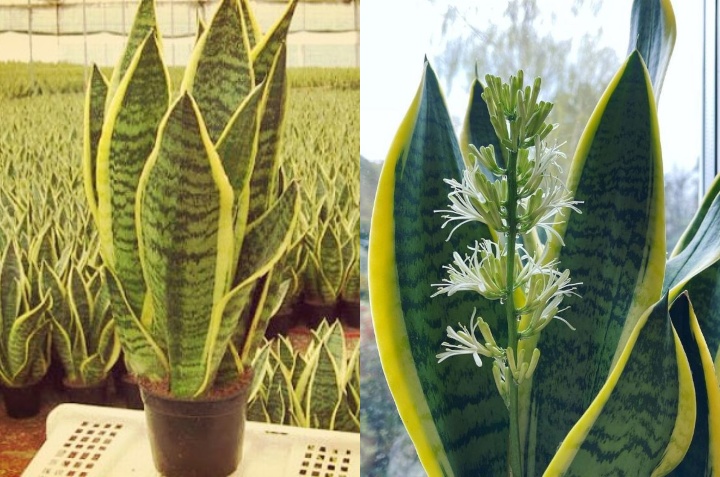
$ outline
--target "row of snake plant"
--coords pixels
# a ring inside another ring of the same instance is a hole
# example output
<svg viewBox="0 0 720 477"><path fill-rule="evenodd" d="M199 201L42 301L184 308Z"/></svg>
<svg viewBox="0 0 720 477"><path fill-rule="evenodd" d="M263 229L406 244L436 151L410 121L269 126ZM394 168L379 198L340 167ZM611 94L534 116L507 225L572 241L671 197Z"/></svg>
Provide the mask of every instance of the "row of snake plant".
<svg viewBox="0 0 720 477"><path fill-rule="evenodd" d="M342 326L339 320L330 325L325 319L313 333L304 350L300 344L295 345L289 339L282 337L268 343L258 353L253 361L255 373L248 405L248 418L252 420L303 427L329 429L359 433L359 341L349 346Z"/></svg>

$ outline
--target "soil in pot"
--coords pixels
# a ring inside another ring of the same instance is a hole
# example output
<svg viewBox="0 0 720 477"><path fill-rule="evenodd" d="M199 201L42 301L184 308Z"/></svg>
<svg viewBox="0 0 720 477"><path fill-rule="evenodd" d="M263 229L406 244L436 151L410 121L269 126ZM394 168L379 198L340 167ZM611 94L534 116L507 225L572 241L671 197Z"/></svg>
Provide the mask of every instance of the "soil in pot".
<svg viewBox="0 0 720 477"><path fill-rule="evenodd" d="M41 399L41 386L39 382L31 385L20 387L10 387L2 386L2 394L4 399L6 412L9 417L18 419L29 418L38 414L40 409Z"/></svg>
<svg viewBox="0 0 720 477"><path fill-rule="evenodd" d="M140 386L143 399L150 443L156 469L165 477L225 477L233 473L240 463L246 415L246 406L253 371L249 369L237 385L213 394L204 400L182 400L171 397L144 382Z"/></svg>
<svg viewBox="0 0 720 477"><path fill-rule="evenodd" d="M107 380L105 379L99 383L91 385L79 382L71 381L67 379L63 379L63 384L67 393L69 401L73 403L103 406L107 404L108 401L107 396Z"/></svg>

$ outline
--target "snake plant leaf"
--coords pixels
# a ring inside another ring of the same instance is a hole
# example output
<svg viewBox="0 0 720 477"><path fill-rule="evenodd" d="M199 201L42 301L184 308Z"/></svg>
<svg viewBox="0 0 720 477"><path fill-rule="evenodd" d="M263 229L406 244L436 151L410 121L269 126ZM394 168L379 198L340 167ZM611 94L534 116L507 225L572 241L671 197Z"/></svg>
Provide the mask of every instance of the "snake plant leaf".
<svg viewBox="0 0 720 477"><path fill-rule="evenodd" d="M443 266L451 260L453 251L461 251L478 239L492 236L486 226L467 226L456 230L448 241L448 230L442 229L443 219L435 211L447 207L449 188L444 187L441 178L460 178L463 161L435 74L427 62L418 92L394 140L381 174L372 219L369 254L370 299L379 352L388 383L402 419L417 450L421 463L429 475L503 475L507 469L508 418L505 406L496 389L489 365L479 368L470 360L448 361L438 364L436 359L448 325L467 321L475 308L493 329L503 330L496 317L503 316L493 303L479 301L471 294L431 297L433 290L430 285L442 281ZM495 339L502 340L507 337L500 331Z"/></svg>
<svg viewBox="0 0 720 477"><path fill-rule="evenodd" d="M162 59L160 47L155 33L151 32L145 37L131 63L110 104L103 127L98 149L97 162L98 228L104 261L119 276L133 312L139 316L144 302L145 290L138 253L134 207L138 182L144 165L154 146L158 125L168 106L169 100L169 76Z"/></svg>
<svg viewBox="0 0 720 477"><path fill-rule="evenodd" d="M720 175L716 176L704 197L697 211L684 231L671 255L672 258L677 255L686 248L688 244L693 238L704 221L708 211L718 195L720 194Z"/></svg>
<svg viewBox="0 0 720 477"><path fill-rule="evenodd" d="M68 307L66 298L68 293L67 288L56 272L49 266L45 264L43 272L43 288L47 290L52 299L52 304L48 310L48 316L52 323L51 329L53 345L63 366L68 379L72 381L79 379L80 371L76 365L76 360L73 354L74 344L76 337L75 323Z"/></svg>
<svg viewBox="0 0 720 477"><path fill-rule="evenodd" d="M284 377L282 372L278 369L279 365L274 370L272 376L272 380L268 388L267 410L269 419L273 422L280 423L284 423L284 418L286 414L286 408L288 399L284 394L283 390L288 388L287 387L284 382Z"/></svg>
<svg viewBox="0 0 720 477"><path fill-rule="evenodd" d="M14 321L20 311L22 296L21 289L24 277L24 273L20 259L17 242L13 240L8 243L3 252L0 269L0 351L7 353L5 346L8 341L8 337Z"/></svg>
<svg viewBox="0 0 720 477"><path fill-rule="evenodd" d="M219 138L231 117L255 83L250 57L250 48L246 29L236 5L236 0L222 0L207 30L199 40L189 60L181 88L181 92L190 92L197 103L203 116L210 138L214 143Z"/></svg>
<svg viewBox="0 0 720 477"><path fill-rule="evenodd" d="M69 328L73 334L77 337L77 342L73 342L73 350L80 354L81 360L88 356L88 347L85 335L85 330L90 330L92 325L90 321L92 313L91 308L92 297L86 283L77 267L73 266L70 271L67 287L67 296L66 296L69 312Z"/></svg>
<svg viewBox="0 0 720 477"><path fill-rule="evenodd" d="M306 415L311 418L312 427L330 429L336 405L340 398L342 390L338 386L338 380L341 372L337 362L328 348L327 343L323 342L318 349L317 364L309 382L305 399Z"/></svg>
<svg viewBox="0 0 720 477"><path fill-rule="evenodd" d="M156 341L135 313L130 305L120 282L118 278L111 269L106 267L104 271L109 293L113 317L116 324L119 341L125 351L124 355L126 364L130 372L136 376L144 376L153 381L159 381L167 378L169 371L169 364L165 355Z"/></svg>
<svg viewBox="0 0 720 477"><path fill-rule="evenodd" d="M599 475L635 474L640 475L663 475L678 464L690 444L696 417L695 394L689 362L679 337L672 326L668 308L668 297L666 293L658 303L643 314L632 333L616 365L594 400L563 441L546 471L545 475L583 476L589 468Z"/></svg>
<svg viewBox="0 0 720 477"><path fill-rule="evenodd" d="M568 186L577 200L583 201L581 214L570 214L564 229L565 246L559 257L561 267L571 269L582 298L570 297L562 303L569 308L562 315L576 330L559 324L541 335L538 346L544 353L533 380L532 408L537 420L530 425L535 431L528 441L536 460L536 469L543 469L552 458L559 444L600 392L638 321L645 311L660 299L665 260L665 238L663 204L663 177L657 117L650 80L639 53L632 53L616 74L595 109L582 136L569 173Z"/></svg>
<svg viewBox="0 0 720 477"><path fill-rule="evenodd" d="M673 324L688 356L696 395L697 417L691 444L683 460L669 475L676 477L695 475L715 475L720 467L720 389L711 352L707 345L699 322L686 291L678 296L671 309L671 316Z"/></svg>
<svg viewBox="0 0 720 477"><path fill-rule="evenodd" d="M97 148L101 133L105 110L106 99L108 95L108 81L97 65L93 64L86 93L84 109L83 168L84 187L90 210L93 216L97 216L97 203L96 166Z"/></svg>
<svg viewBox="0 0 720 477"><path fill-rule="evenodd" d="M487 105L481 96L484 90L483 86L476 77L472 83L470 91L469 100L463 125L460 135L460 146L466 166L470 167L472 166L469 155L469 145L471 144L477 147L492 145L497 153L498 164L504 166L504 159L501 153L504 149L500 147L500 144L490 120L490 116ZM484 166L480 165L482 172L490 179L495 179L494 175Z"/></svg>
<svg viewBox="0 0 720 477"><path fill-rule="evenodd" d="M40 303L16 317L7 337L7 352L8 356L7 367L10 373L12 381L17 384L30 384L38 380L43 375L35 376L30 372L36 361L44 356L48 356L47 349L50 322L45 317L45 313L50 304L50 295L46 294Z"/></svg>
<svg viewBox="0 0 720 477"><path fill-rule="evenodd" d="M110 102L126 73L131 67L132 60L150 32L157 29L157 24L155 4L155 0L141 0L135 15L134 19L123 54L120 58L117 65L113 71L110 82L107 101Z"/></svg>
<svg viewBox="0 0 720 477"><path fill-rule="evenodd" d="M629 44L627 53L631 54L634 50L638 50L646 63L652 82L655 95L656 104L659 99L664 79L674 46L677 34L675 16L670 0L634 0L632 8Z"/></svg>
<svg viewBox="0 0 720 477"><path fill-rule="evenodd" d="M137 217L139 253L148 290L152 298L153 318L167 337L170 372L170 392L177 397L190 397L199 392L206 376L205 343L214 339L209 335L219 331L213 312L215 303L219 303L227 293L233 270L230 263L233 256L233 191L206 129L198 105L186 91L174 104L160 125L157 143L144 169L138 185L136 212Z"/></svg>
<svg viewBox="0 0 720 477"><path fill-rule="evenodd" d="M101 357L97 354L92 354L79 364L79 368L83 383L87 385L95 385L100 384L105 376L103 373L104 364L101 360Z"/></svg>
<svg viewBox="0 0 720 477"><path fill-rule="evenodd" d="M265 78L272 75L271 70L276 62L279 51L284 47L294 12L299 0L290 0L287 5L283 13L270 28L268 31L253 48L251 55L252 61L257 83L264 82ZM241 6L247 10L246 0L242 0Z"/></svg>
<svg viewBox="0 0 720 477"><path fill-rule="evenodd" d="M265 85L260 112L260 124L257 149L254 168L251 175L250 190L253 198L250 204L247 221L252 222L269 208L276 199L279 191L280 161L279 144L284 117L287 92L286 73L286 45L283 43L278 50L267 76L262 79Z"/></svg>
<svg viewBox="0 0 720 477"><path fill-rule="evenodd" d="M257 123L258 111L263 92L263 84L255 87L248 95L233 114L216 143L216 148L236 195L247 186L254 163L255 155L257 148L257 134L251 134L247 131L255 131L258 127Z"/></svg>
<svg viewBox="0 0 720 477"><path fill-rule="evenodd" d="M250 202L250 177L254 167L257 144L258 111L263 91L262 85L257 85L234 113L216 144L217 151L221 158L225 172L228 176L235 194L235 246L236 254L233 263L237 263L241 251L246 229Z"/></svg>
<svg viewBox="0 0 720 477"><path fill-rule="evenodd" d="M251 48L254 48L262 35L257 19L250 5L249 0L239 0L238 4L243 21L246 26L249 43Z"/></svg>
<svg viewBox="0 0 720 477"><path fill-rule="evenodd" d="M291 242L293 230L297 221L300 209L299 196L299 185L293 181L273 206L247 227L239 262L235 275L235 283L241 283L255 280L264 275L280 260Z"/></svg>
<svg viewBox="0 0 720 477"><path fill-rule="evenodd" d="M690 294L700 327L711 354L715 358L716 367L720 368L720 261L716 263L691 279L686 285L685 288Z"/></svg>
<svg viewBox="0 0 720 477"><path fill-rule="evenodd" d="M715 263L720 259L720 242L717 238L720 234L720 196L715 196L710 206L705 212L701 221L692 237L680 252L673 256L668 262L663 286L664 290L672 290L670 295L675 296L690 279Z"/></svg>
<svg viewBox="0 0 720 477"><path fill-rule="evenodd" d="M195 394L196 397L211 388L215 377L232 336L236 329L239 318L242 312L248 305L252 297L254 282L247 282L232 290L218 303L213 308L211 321L205 344L202 363L205 367L204 381Z"/></svg>
<svg viewBox="0 0 720 477"><path fill-rule="evenodd" d="M120 351L120 346L115 327L115 322L112 320L108 320L103 327L98 340L96 353L99 357L103 365L102 373L106 377L119 357Z"/></svg>

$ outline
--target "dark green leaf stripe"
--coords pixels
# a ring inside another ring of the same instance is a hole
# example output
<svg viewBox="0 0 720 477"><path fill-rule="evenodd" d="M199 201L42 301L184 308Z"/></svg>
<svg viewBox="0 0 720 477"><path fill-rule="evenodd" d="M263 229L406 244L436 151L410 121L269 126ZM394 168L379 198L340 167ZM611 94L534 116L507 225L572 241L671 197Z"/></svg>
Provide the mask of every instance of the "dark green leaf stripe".
<svg viewBox="0 0 720 477"><path fill-rule="evenodd" d="M697 417L690 447L681 463L670 475L674 477L712 475L720 468L720 399L720 391L711 353L705 341L687 293L682 293L674 302L670 312L673 324L688 355L696 395Z"/></svg>
<svg viewBox="0 0 720 477"><path fill-rule="evenodd" d="M562 475L571 476L585 476L590 468L595 475L638 475L649 476L662 460L665 449L670 444L680 404L679 393L686 393L688 403L694 409L694 395L687 359L680 343L675 337L668 312L668 302L666 294L647 314L640 322L637 336L632 337L617 366L586 414L577 424L556 454L561 459L575 451L571 465ZM692 432L694 412L682 418L686 438ZM576 434L585 434L580 447L575 449ZM556 475L558 468L553 463L546 475ZM679 367L683 370L680 376Z"/></svg>
<svg viewBox="0 0 720 477"><path fill-rule="evenodd" d="M591 402L606 380L620 343L624 343L642 313L659 298L665 261L663 209L663 181L656 113L649 80L639 54L633 53L621 68L598 105L581 139L568 180L577 200L583 201L581 214L570 214L566 228L565 245L559 257L562 268L571 269L573 281L583 284L577 288L582 298L568 297L562 305L571 307L561 315L576 329L559 324L549 327L542 335L538 346L543 354L533 381L533 405L537 410L536 436L530 436L530 444L536 443L536 468L543 469L552 457L558 445Z"/></svg>
<svg viewBox="0 0 720 477"><path fill-rule="evenodd" d="M85 193L92 213L95 217L97 214L96 160L98 144L102 130L108 86L107 81L97 65L93 64L85 100L84 113L84 132L83 169Z"/></svg>
<svg viewBox="0 0 720 477"><path fill-rule="evenodd" d="M155 35L151 32L142 44L115 96L108 111L98 149L97 179L99 200L98 210L100 237L106 263L113 268L121 281L129 302L135 314L139 316L143 305L145 287L139 262L134 210L137 186L144 165L153 147L158 126L169 102L169 80Z"/></svg>
<svg viewBox="0 0 720 477"><path fill-rule="evenodd" d="M286 48L284 43L278 52L267 79L262 103L258 147L253 171L251 176L250 187L252 197L248 214L248 220L252 222L263 213L274 201L278 192L279 158L279 140L284 116L287 91L286 78Z"/></svg>
<svg viewBox="0 0 720 477"><path fill-rule="evenodd" d="M250 60L250 47L245 29L237 5L237 0L223 0L210 23L207 31L196 47L183 81L183 91L190 91L197 102L206 124L208 131L213 142L217 141L230 118L253 87L255 82Z"/></svg>
<svg viewBox="0 0 720 477"><path fill-rule="evenodd" d="M453 251L462 252L477 239L491 236L486 227L466 226L457 230L450 241L446 241L449 230L441 228L444 220L435 211L447 207L449 189L442 178L460 178L463 161L435 74L426 63L424 77L415 100L396 137L383 169L374 210L370 241L370 293L373 317L383 366L394 398L426 471L430 476L451 475L461 476L470 475L499 476L507 474L507 411L495 387L490 364L478 369L472 359L455 358L438 364L435 355L441 351L447 325L468 324L474 306L497 334L496 340L504 341L504 319L499 323L500 310L471 292L430 298L434 291L431 284L440 282L445 273L442 267L451 261Z"/></svg>
<svg viewBox="0 0 720 477"><path fill-rule="evenodd" d="M107 104L111 101L113 96L126 72L129 68L133 58L150 31L156 29L157 25L155 7L155 0L141 0L136 13L134 19L123 54L120 59L112 74L108 93Z"/></svg>
<svg viewBox="0 0 720 477"><path fill-rule="evenodd" d="M634 0L632 8L630 39L627 53L631 54L634 50L638 50L645 61L651 78L656 100L659 100L661 89L674 46L676 35L676 26L675 17L672 6L669 0Z"/></svg>
<svg viewBox="0 0 720 477"><path fill-rule="evenodd" d="M206 375L205 349L209 334L217 334L218 323L213 318L214 304L219 302L228 290L230 261L233 254L232 189L207 133L197 106L186 92L173 106L164 119L158 134L158 142L148 162L138 186L137 218L139 229L140 256L148 290L152 297L153 317L167 337L171 393L182 398L198 393Z"/></svg>

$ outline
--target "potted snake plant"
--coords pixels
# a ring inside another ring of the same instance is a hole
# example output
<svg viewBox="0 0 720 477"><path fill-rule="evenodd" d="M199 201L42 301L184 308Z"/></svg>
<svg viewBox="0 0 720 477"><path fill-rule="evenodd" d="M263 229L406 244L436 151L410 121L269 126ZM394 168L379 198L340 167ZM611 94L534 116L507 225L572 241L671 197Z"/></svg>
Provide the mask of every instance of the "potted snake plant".
<svg viewBox="0 0 720 477"><path fill-rule="evenodd" d="M39 412L40 404L38 384L46 374L50 361L50 323L45 314L52 301L49 293L41 294L32 288L29 276L34 273L35 262L30 261L15 239L11 239L6 243L0 259L0 383L8 416L15 418L24 418L34 416Z"/></svg>
<svg viewBox="0 0 720 477"><path fill-rule="evenodd" d="M102 278L102 267L95 268L78 260L69 267L67 273L60 275L50 267L46 267L46 275L49 281L48 285L53 301L48 313L52 324L52 344L65 372L63 383L71 402L100 405L105 404L107 400L107 379L120 354L120 347L115 330L115 324L110 312L107 287Z"/></svg>
<svg viewBox="0 0 720 477"><path fill-rule="evenodd" d="M297 0L291 0L276 23L263 35L247 0L223 0L197 40L177 95L173 95L163 55L153 0L141 0L126 48L109 81L94 67L87 89L84 142L84 176L86 195L99 235L113 313L126 364L141 386L155 465L160 474L174 476L224 476L233 472L239 464L248 387L252 377L251 361L262 340L271 311L276 309L288 284L273 279L273 270L289 244L299 210L298 187L294 180L280 177L278 142L285 104L285 39Z"/></svg>

